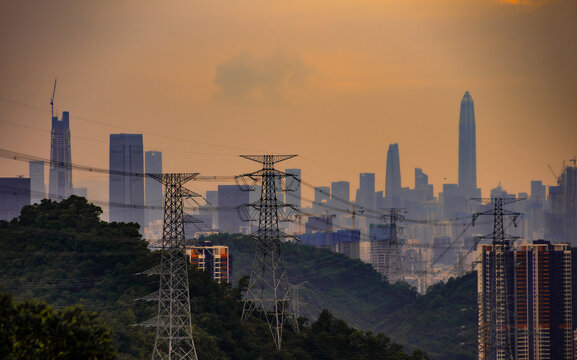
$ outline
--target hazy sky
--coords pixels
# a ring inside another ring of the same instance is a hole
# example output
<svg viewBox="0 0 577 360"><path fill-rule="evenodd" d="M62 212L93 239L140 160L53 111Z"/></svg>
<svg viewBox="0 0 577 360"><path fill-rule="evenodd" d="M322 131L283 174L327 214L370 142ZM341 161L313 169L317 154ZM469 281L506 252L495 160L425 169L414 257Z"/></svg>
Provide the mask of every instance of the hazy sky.
<svg viewBox="0 0 577 360"><path fill-rule="evenodd" d="M145 150L163 150L165 171L196 171L206 175L232 175L255 170L258 166L236 156L242 153L287 153L300 155L280 166L302 168L304 180L317 185L328 185L330 181L349 180L353 188L358 187L358 172L376 172L378 189L384 189L386 151L390 143L399 143L403 186L414 186L414 167L421 167L439 192L443 182L457 183L459 103L466 89L472 93L476 110L478 181L485 194L500 181L509 192L529 191L529 181L537 178L554 185L547 163L560 173L562 161L577 155L577 0L327 0L87 1L1 0L0 13L0 147L48 158L50 142L49 102L54 78L58 78L55 102L57 111L71 111L72 162L107 168L109 133L143 133ZM27 164L1 159L0 176L28 175ZM104 177L75 172L72 179L79 186ZM106 190L89 189L89 197L106 199ZM191 187L202 191L216 185L198 184Z"/></svg>

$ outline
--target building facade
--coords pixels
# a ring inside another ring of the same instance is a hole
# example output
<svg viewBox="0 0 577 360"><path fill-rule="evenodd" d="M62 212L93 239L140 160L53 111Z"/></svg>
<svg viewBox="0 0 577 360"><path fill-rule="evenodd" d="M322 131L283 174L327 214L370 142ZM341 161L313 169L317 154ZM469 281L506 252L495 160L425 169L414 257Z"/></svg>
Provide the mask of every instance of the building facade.
<svg viewBox="0 0 577 360"><path fill-rule="evenodd" d="M44 170L44 161L29 161L29 171L31 191L31 197L30 204L40 203L42 199L46 198L46 192Z"/></svg>
<svg viewBox="0 0 577 360"><path fill-rule="evenodd" d="M145 177L145 202L146 206L145 215L145 221L147 226L152 223L155 223L163 220L163 199L162 184L158 181L150 177ZM158 151L145 151L145 173L150 174L158 174L162 173L162 152Z"/></svg>
<svg viewBox="0 0 577 360"><path fill-rule="evenodd" d="M504 252L505 268L501 276L505 279L506 295L495 290L496 275L504 269L498 269L495 265L497 251L494 245L481 245L480 263L481 267L478 274L479 316L478 340L479 346L479 359L509 359L508 354L519 360L573 360L572 329L571 253L566 244L553 244L544 240L537 240L530 244L522 244L514 248L506 247ZM498 307L498 297L502 297L501 301L502 307Z"/></svg>
<svg viewBox="0 0 577 360"><path fill-rule="evenodd" d="M231 272L231 259L228 246L214 245L209 241L200 241L197 245L186 247L186 253L190 260L191 264L195 266L200 270L210 272L211 278L219 283L226 283L230 282Z"/></svg>
<svg viewBox="0 0 577 360"><path fill-rule="evenodd" d="M14 177L16 178L0 178L0 220L5 220L9 221L20 215L22 207L26 205L30 205L31 193L31 183L30 178Z"/></svg>
<svg viewBox="0 0 577 360"><path fill-rule="evenodd" d="M476 127L475 120L474 103L470 94L467 90L462 99L460 106L459 129L459 152L458 185L461 195L467 198L476 197L480 197L480 191L477 187L476 144Z"/></svg>
<svg viewBox="0 0 577 360"><path fill-rule="evenodd" d="M142 134L110 134L110 148L109 167L110 171L109 180L109 220L119 222L134 222L141 225L141 232L143 229L144 223L144 179L143 146L143 138Z"/></svg>
<svg viewBox="0 0 577 360"><path fill-rule="evenodd" d="M71 155L70 130L69 123L69 112L66 111L62 113L62 118L59 120L57 116L52 117L51 141L50 156L49 183L49 197L54 200L60 200L69 197L72 193L72 178Z"/></svg>
<svg viewBox="0 0 577 360"><path fill-rule="evenodd" d="M218 230L221 232L226 232L232 234L242 232L249 232L242 229L249 229L250 225L248 221L250 217L251 209L247 207L250 202L250 191L244 191L237 185L219 185L218 188Z"/></svg>
<svg viewBox="0 0 577 360"><path fill-rule="evenodd" d="M400 196L402 188L401 181L400 159L399 152L399 148L397 143L393 143L395 144L390 144L387 153L386 171L385 192L385 197L390 200L395 201L393 199Z"/></svg>

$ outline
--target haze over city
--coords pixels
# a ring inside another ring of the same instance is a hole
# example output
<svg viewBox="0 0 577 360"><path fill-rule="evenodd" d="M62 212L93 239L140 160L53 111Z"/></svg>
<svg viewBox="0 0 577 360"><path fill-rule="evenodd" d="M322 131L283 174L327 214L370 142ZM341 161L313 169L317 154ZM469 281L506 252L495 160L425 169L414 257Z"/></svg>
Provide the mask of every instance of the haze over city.
<svg viewBox="0 0 577 360"><path fill-rule="evenodd" d="M0 93L0 142L3 148L48 158L50 142L49 102L55 77L59 79L55 98L55 112L71 111L72 163L108 168L109 133L143 133L145 150L162 150L165 171L197 171L204 175L236 175L256 168L236 155L244 153L287 153L300 155L289 166L302 169L303 179L317 185L328 185L330 181L347 180L356 189L360 172L376 172L377 189L384 189L386 151L390 143L399 143L402 185L413 187L413 168L421 167L438 193L444 183L457 183L459 102L467 90L475 101L477 136L477 177L484 196L500 182L509 193L529 192L529 180L539 179L550 185L556 184L547 164L560 174L562 161L575 156L577 70L574 65L577 3L567 0L538 1L452 0L392 1L273 2L251 1L204 2L146 2L4 1L0 7L1 76ZM75 185L89 187L89 198L107 199L107 177L74 172ZM27 163L1 159L1 176L27 175ZM195 190L215 189L216 184L196 184Z"/></svg>

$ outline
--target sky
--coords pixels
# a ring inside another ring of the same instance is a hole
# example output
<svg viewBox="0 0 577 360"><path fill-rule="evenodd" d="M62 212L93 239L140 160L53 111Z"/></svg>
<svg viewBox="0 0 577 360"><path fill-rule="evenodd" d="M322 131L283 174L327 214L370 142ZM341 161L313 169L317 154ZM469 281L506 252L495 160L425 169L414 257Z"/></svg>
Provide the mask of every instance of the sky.
<svg viewBox="0 0 577 360"><path fill-rule="evenodd" d="M145 150L162 150L165 172L199 172L203 175L235 175L256 170L259 165L237 157L241 154L298 154L279 168L301 168L304 180L320 187L333 181L350 180L352 189L358 188L359 172L376 172L377 190L384 190L386 154L389 143L399 143L403 187L414 187L414 167L421 167L438 193L444 183L457 183L459 104L464 93L469 90L475 103L478 183L485 197L499 182L509 193L530 192L530 180L538 179L551 186L556 181L547 164L559 175L563 163L577 155L577 40L577 0L301 0L151 1L1 0L0 13L0 148L50 158L50 100L54 79L58 79L55 98L55 111L70 111L73 163L108 168L109 133L143 133ZM88 186L89 198L107 200L106 176L74 171L74 186ZM0 158L0 176L28 175L27 163ZM194 183L189 187L198 191L216 188L216 183Z"/></svg>

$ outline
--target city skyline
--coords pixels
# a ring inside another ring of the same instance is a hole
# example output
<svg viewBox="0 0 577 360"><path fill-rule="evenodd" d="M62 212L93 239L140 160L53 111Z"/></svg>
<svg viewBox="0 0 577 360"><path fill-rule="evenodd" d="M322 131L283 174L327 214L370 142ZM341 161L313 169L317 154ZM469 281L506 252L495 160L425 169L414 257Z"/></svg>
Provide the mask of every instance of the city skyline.
<svg viewBox="0 0 577 360"><path fill-rule="evenodd" d="M413 187L413 168L421 168L438 194L444 183L458 183L458 102L466 90L474 94L476 105L478 185L485 195L500 182L510 193L529 192L531 179L553 186L556 181L546 165L550 164L559 175L562 161L572 158L576 151L571 134L575 132L577 72L570 63L577 50L571 39L574 1L527 1L525 5L496 1L473 1L462 4L447 0L436 0L420 4L392 1L385 4L370 1L361 5L343 0L337 7L321 4L310 6L303 3L267 5L256 2L231 2L227 8L214 4L195 5L175 1L174 6L144 5L135 11L123 1L109 6L63 2L51 4L3 4L3 25L14 30L0 35L5 51L4 83L0 87L0 142L4 148L48 158L49 138L48 103L54 78L59 78L55 111L69 110L74 163L107 168L107 144L109 133L143 133L147 150L163 151L166 171L196 171L206 175L234 175L250 171L251 167L236 156L242 153L298 153L293 166L302 169L303 177L318 186L327 186L334 181L350 181L352 190L358 188L358 173L375 172L377 189L384 189L387 145L397 142L403 149L401 163L402 187ZM27 175L27 164L1 159L2 176ZM74 180L80 187L107 180L74 171ZM194 20L203 12L221 16L218 21L194 25ZM192 36L200 27L216 38L212 44ZM215 184L195 184L195 191L215 190ZM95 199L104 200L107 189L88 192ZM72 32L67 19L87 20ZM324 26L321 31L306 15L317 17ZM341 22L349 24L352 31L343 32ZM167 31L157 31L156 22Z"/></svg>

